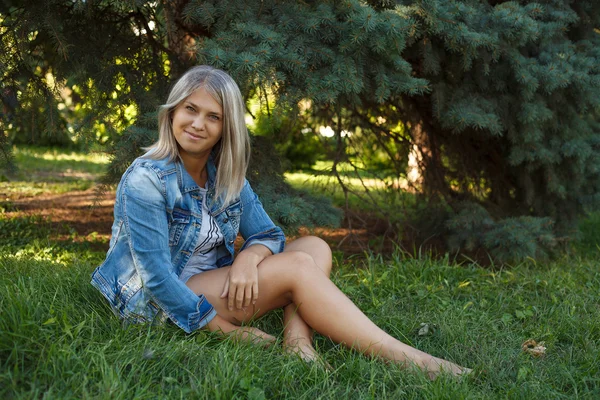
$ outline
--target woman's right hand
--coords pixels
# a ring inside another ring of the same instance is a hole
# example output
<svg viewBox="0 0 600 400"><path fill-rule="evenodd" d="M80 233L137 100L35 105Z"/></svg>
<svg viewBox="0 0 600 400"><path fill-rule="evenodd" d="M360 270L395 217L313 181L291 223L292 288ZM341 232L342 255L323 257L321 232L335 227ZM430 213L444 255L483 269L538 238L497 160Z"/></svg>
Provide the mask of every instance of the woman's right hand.
<svg viewBox="0 0 600 400"><path fill-rule="evenodd" d="M231 323L219 315L217 315L206 325L206 329L212 332L216 332L227 336L231 335L237 341L250 342L250 343L268 346L275 342L276 338L255 327L245 326L240 327Z"/></svg>

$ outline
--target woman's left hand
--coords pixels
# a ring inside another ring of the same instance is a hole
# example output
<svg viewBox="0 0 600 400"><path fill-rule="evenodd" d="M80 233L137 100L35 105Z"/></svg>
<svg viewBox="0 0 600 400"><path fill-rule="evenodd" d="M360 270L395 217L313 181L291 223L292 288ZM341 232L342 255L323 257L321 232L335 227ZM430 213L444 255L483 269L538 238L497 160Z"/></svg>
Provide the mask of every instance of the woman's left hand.
<svg viewBox="0 0 600 400"><path fill-rule="evenodd" d="M237 309L241 309L247 307L251 304L255 304L258 298L259 291L258 286L258 265L266 256L263 249L269 251L266 247L262 246L258 249L259 245L251 246L239 253L231 267L224 286L223 291L220 297L223 298L228 297L228 307L230 311L233 310L234 304Z"/></svg>

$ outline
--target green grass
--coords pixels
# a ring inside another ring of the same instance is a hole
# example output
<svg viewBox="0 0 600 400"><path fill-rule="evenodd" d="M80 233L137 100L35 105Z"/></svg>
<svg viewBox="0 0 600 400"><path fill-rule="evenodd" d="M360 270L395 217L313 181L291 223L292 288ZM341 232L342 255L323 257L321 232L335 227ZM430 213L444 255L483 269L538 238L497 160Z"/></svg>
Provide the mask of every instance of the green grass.
<svg viewBox="0 0 600 400"><path fill-rule="evenodd" d="M385 181L366 176L362 177L362 181L353 173L341 177L343 181L352 192L348 192L348 205L352 208L367 211L377 211L383 204L386 209L391 210L414 205L416 197L411 193L390 188L390 186L399 184L389 178ZM343 191L338 182L337 178L326 173L311 171L285 172L285 179L292 187L306 191L313 194L329 196L333 201L334 205L341 207L346 207L346 199ZM373 204L372 200L376 201L378 205Z"/></svg>
<svg viewBox="0 0 600 400"><path fill-rule="evenodd" d="M59 194L77 190L86 190L93 186L95 181L103 174L109 157L102 153L86 153L49 148L25 147L14 147L13 152L17 169L14 173L0 175L0 194L4 194L4 199L13 199L21 197L31 197L43 194Z"/></svg>
<svg viewBox="0 0 600 400"><path fill-rule="evenodd" d="M594 255L596 257L600 257L600 212L595 212L590 215L579 224L581 234L580 239L574 246L575 251L584 254Z"/></svg>
<svg viewBox="0 0 600 400"><path fill-rule="evenodd" d="M14 146L13 151L15 162L18 166L22 174L40 174L42 171L47 174L52 173L82 173L96 175L102 174L108 161L108 157L105 153L97 152L85 152L71 151L59 148L27 147L20 147Z"/></svg>
<svg viewBox="0 0 600 400"><path fill-rule="evenodd" d="M452 266L445 260L415 259L399 253L385 260L375 255L336 260L333 280L379 325L396 337L420 349L476 369L474 376L460 381L445 377L432 383L423 376L352 353L317 335L316 346L333 368L332 373L283 353L278 346L266 349L219 340L203 331L188 335L172 326L126 326L114 316L103 298L89 283L90 273L104 255L79 248L58 248L39 236L34 242L0 256L0 398L166 398L190 396L200 398L480 398L597 398L600 394L600 309L598 305L600 274L597 262L570 258L549 265L523 264L508 270L489 270L472 265ZM530 338L547 343L547 356L537 359L521 351L521 343ZM263 330L281 336L281 314L272 315L255 323ZM436 328L430 336L417 335L421 322Z"/></svg>
<svg viewBox="0 0 600 400"><path fill-rule="evenodd" d="M598 253L600 219L597 213L582 223L583 238L571 255L550 263L529 262L511 267L480 267L473 264L453 265L446 259L433 260L425 255L416 257L398 252L386 258L376 255L345 257L337 252L332 279L373 321L400 340L435 355L475 369L475 373L462 381L446 377L430 382L421 374L415 374L376 360L370 360L317 335L315 345L334 370L330 372L283 353L279 345L267 349L221 340L203 331L188 335L171 325L163 326L124 325L110 310L102 296L89 284L91 271L104 259L104 252L93 251L93 237L86 241L58 242L51 239L55 225L50 220L28 215L8 218L2 214L10 204L0 206L0 398L28 399L33 398L207 398L371 399L473 398L478 399L600 399L600 268ZM68 161L60 151L17 149L16 155L29 164L28 174L42 177L41 171L55 171L55 183L64 184L70 180L51 161L63 159L65 168L84 173L77 179L88 180L102 171L104 160L92 160L86 155L72 153ZM546 342L547 356L537 359L521 350L521 344L529 338ZM281 313L274 313L254 324L281 339ZM423 337L418 334L422 322L432 327L432 333ZM3 182L15 188L16 182Z"/></svg>

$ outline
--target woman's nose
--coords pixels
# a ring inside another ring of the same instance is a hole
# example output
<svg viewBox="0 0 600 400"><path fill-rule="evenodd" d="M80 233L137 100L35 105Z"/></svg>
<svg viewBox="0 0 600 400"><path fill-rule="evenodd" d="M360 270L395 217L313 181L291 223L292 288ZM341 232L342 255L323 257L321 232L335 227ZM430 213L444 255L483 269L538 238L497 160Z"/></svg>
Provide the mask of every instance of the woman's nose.
<svg viewBox="0 0 600 400"><path fill-rule="evenodd" d="M200 116L200 115L193 119L192 123L192 127L195 129L199 130L203 130L204 126L204 120L203 116Z"/></svg>

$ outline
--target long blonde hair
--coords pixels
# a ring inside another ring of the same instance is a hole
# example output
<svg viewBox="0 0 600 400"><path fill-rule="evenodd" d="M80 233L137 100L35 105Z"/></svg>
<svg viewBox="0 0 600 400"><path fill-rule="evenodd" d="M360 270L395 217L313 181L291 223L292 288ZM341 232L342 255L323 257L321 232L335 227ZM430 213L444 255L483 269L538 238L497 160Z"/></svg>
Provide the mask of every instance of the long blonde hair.
<svg viewBox="0 0 600 400"><path fill-rule="evenodd" d="M174 85L168 97L166 104L160 106L158 114L159 138L157 142L146 148L146 152L143 157L154 159L160 159L167 158L174 162L179 156L179 149L173 133L172 122L172 114L175 109L196 90L203 88L221 105L223 112L223 128L222 137L213 149L217 171L215 187L215 194L222 199L224 205L228 204L240 194L244 184L244 180L249 161L250 149L250 143L245 121L245 105L239 89L234 80L224 71L208 66L196 66L187 71Z"/></svg>

